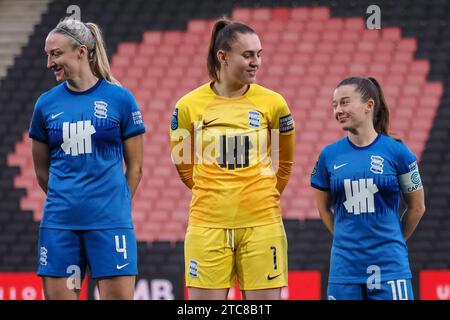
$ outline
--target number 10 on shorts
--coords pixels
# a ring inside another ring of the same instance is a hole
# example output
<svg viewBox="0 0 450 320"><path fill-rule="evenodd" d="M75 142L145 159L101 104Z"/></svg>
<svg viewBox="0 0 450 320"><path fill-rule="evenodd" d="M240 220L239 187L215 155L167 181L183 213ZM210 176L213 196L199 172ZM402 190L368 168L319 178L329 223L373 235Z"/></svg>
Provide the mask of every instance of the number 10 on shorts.
<svg viewBox="0 0 450 320"><path fill-rule="evenodd" d="M127 259L126 243L126 239L125 235L122 235L122 247L120 247L119 238L119 236L117 235L115 235L115 239L116 251L119 253L123 253L124 257L124 259Z"/></svg>

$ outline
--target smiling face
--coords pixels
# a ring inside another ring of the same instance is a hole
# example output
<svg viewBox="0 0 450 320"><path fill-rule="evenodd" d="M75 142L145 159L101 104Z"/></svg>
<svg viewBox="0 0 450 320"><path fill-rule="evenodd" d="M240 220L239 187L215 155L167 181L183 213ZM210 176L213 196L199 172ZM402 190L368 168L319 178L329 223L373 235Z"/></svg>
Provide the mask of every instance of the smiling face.
<svg viewBox="0 0 450 320"><path fill-rule="evenodd" d="M218 55L219 62L221 62L221 68L226 81L228 81L245 85L255 83L257 70L260 66L262 49L259 37L254 33L237 33L237 38L231 45L231 50L227 51L219 50Z"/></svg>
<svg viewBox="0 0 450 320"><path fill-rule="evenodd" d="M65 35L60 33L52 32L48 36L45 42L45 47L44 49L47 55L47 68L52 69L53 70L57 81L61 81L73 79L80 71L83 61L83 57L87 48L83 45L79 46L74 46L70 38Z"/></svg>
<svg viewBox="0 0 450 320"><path fill-rule="evenodd" d="M361 94L356 90L357 86L355 85L343 85L335 89L332 104L335 118L341 126L343 130L348 130L352 131L368 124L367 122L372 122L374 103L373 99L369 99L366 103L361 100Z"/></svg>

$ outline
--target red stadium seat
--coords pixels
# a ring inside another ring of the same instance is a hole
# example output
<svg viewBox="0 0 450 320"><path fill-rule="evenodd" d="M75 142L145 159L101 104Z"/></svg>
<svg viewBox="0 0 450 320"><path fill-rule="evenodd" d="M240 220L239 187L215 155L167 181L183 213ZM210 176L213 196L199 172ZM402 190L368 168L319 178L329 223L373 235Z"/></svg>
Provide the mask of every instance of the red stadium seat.
<svg viewBox="0 0 450 320"><path fill-rule="evenodd" d="M310 17L312 21L317 20L321 21L322 23L330 17L330 9L327 7L314 7L316 8L312 8L310 12Z"/></svg>
<svg viewBox="0 0 450 320"><path fill-rule="evenodd" d="M257 9L252 10L252 15L251 17L253 21L258 21L262 20L264 21L268 21L271 19L272 15L272 10L268 8L255 8Z"/></svg>
<svg viewBox="0 0 450 320"><path fill-rule="evenodd" d="M414 61L414 62L410 64L410 67L409 72L415 74L426 75L424 76L428 75L430 67L429 62L430 61L424 60L417 60L419 61Z"/></svg>
<svg viewBox="0 0 450 320"><path fill-rule="evenodd" d="M387 40L392 42L395 41L400 40L401 36L401 32L399 28L383 28L382 31L382 38L383 40Z"/></svg>
<svg viewBox="0 0 450 320"><path fill-rule="evenodd" d="M344 20L341 18L333 18L335 17L332 18L322 22L325 24L325 28L324 32L326 33L330 32L334 33L335 32L341 33L339 32L344 29Z"/></svg>
<svg viewBox="0 0 450 320"><path fill-rule="evenodd" d="M290 20L296 22L305 21L309 18L310 14L310 9L302 7L297 7L299 8L294 8L290 10Z"/></svg>
<svg viewBox="0 0 450 320"><path fill-rule="evenodd" d="M321 32L325 27L323 23L323 21L319 20L312 20L307 24L305 29L310 32Z"/></svg>
<svg viewBox="0 0 450 320"><path fill-rule="evenodd" d="M347 18L349 19L345 19L344 25L345 31L345 33L350 33L356 32L354 33L359 34L360 31L365 29L365 24L363 19L361 18ZM349 32L352 31L354 31L353 32Z"/></svg>
<svg viewBox="0 0 450 320"><path fill-rule="evenodd" d="M427 83L427 84L424 89L423 94L424 96L431 97L438 97L440 98L443 94L443 87L442 83L438 82L430 82L432 83Z"/></svg>
<svg viewBox="0 0 450 320"><path fill-rule="evenodd" d="M283 27L284 29L284 23L289 19L290 15L290 10L287 8L276 8L272 9L272 17L271 30L276 29L279 31L281 31ZM274 25L281 27L279 28L274 28ZM283 23L277 23L278 21Z"/></svg>
<svg viewBox="0 0 450 320"><path fill-rule="evenodd" d="M156 44L156 45L160 44L162 39L162 35L160 32L154 31L148 31L143 33L143 43L148 44Z"/></svg>
<svg viewBox="0 0 450 320"><path fill-rule="evenodd" d="M408 39L402 39L397 45L397 50L400 52L408 52L412 53L416 51L417 49L417 42L416 40L411 38L406 38Z"/></svg>
<svg viewBox="0 0 450 320"><path fill-rule="evenodd" d="M187 26L187 30L188 30L187 34L190 35L193 33L199 33L204 34L210 32L210 30L208 27L208 22L204 20L189 20Z"/></svg>
<svg viewBox="0 0 450 320"><path fill-rule="evenodd" d="M368 40L361 40L358 44L357 49L362 52L366 52L371 53L375 51L376 49L376 42Z"/></svg>
<svg viewBox="0 0 450 320"><path fill-rule="evenodd" d="M137 53L138 45L137 43L127 42L123 42L123 43L118 44L117 55L125 55L132 56L136 54Z"/></svg>

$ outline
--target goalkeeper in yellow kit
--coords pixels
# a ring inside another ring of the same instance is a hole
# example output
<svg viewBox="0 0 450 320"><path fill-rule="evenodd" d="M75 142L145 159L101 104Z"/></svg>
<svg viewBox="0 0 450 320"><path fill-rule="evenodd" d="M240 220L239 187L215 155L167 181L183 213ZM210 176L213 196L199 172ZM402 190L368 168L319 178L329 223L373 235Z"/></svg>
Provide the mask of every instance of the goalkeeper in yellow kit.
<svg viewBox="0 0 450 320"><path fill-rule="evenodd" d="M236 274L244 299L280 299L282 286L287 286L288 277L287 254L287 241L282 219L280 204L280 196L290 177L294 155L294 122L286 102L281 95L254 83L257 71L261 63L261 43L255 31L246 25L220 18L213 27L207 60L208 71L212 81L201 86L182 97L177 103L171 121L171 137L172 159L182 180L192 191L189 220L185 241L185 277L190 299L226 299L229 288L234 287Z"/></svg>

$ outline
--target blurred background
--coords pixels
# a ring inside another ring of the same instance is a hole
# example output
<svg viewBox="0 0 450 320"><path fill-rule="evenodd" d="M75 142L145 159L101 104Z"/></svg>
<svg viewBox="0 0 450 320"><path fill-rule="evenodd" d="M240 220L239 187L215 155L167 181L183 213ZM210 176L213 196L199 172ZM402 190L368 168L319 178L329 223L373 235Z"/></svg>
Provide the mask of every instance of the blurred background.
<svg viewBox="0 0 450 320"><path fill-rule="evenodd" d="M296 154L293 174L281 200L289 247L289 287L283 290L283 299L325 299L332 238L320 221L309 183L309 177L321 148L344 135L333 121L331 102L333 90L340 80L350 75L375 76L383 87L391 114L391 131L403 140L417 156L426 194L427 210L415 233L408 242L415 297L419 299L450 299L450 81L450 3L445 0L322 1L284 0L273 1L145 0L0 0L0 299L42 299L42 286L37 275L37 239L45 196L38 186L34 174L28 129L35 102L39 95L56 85L52 72L46 69L45 39L49 31L63 18L73 17L97 23L103 31L114 76L136 96L146 124L144 176L133 202L133 216L138 242L139 274L135 294L136 299L185 299L183 249L191 192L180 182L170 158L168 133L170 118L178 98L207 81L206 56L212 22L224 14L249 25L260 35L264 52L257 82L282 94L287 100L297 125ZM86 279L83 298L95 299L97 295L93 281ZM230 299L240 299L239 290L230 290Z"/></svg>

